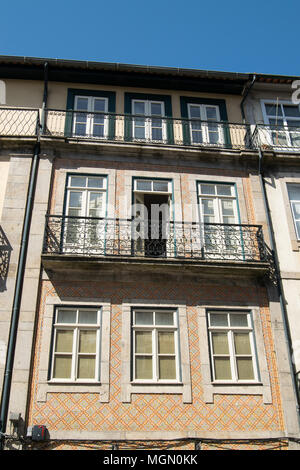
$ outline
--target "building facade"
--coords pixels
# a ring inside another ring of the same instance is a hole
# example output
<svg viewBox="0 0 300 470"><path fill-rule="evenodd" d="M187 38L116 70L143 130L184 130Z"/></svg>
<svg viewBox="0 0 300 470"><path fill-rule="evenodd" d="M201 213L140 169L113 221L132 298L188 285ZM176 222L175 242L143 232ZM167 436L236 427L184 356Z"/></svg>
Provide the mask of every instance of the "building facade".
<svg viewBox="0 0 300 470"><path fill-rule="evenodd" d="M217 448L278 449L296 448L299 434L295 364L290 338L291 322L293 333L292 340L297 342L297 298L297 239L294 231L293 265L278 268L264 186L276 173L278 147L264 147L259 129L259 92L253 78L245 74L207 72L164 68L2 57L0 61L1 99L0 117L1 173L0 211L1 215L2 259L0 305L1 339L2 426L6 448L81 449L213 449ZM290 230L297 228L296 181L292 180L285 198ZM292 179L297 162L297 145L290 146L278 160L294 163L287 167ZM268 190L275 234L280 220L275 210L279 193ZM47 439L39 443L33 439L34 426L47 426ZM272 161L271 171L262 178L261 158ZM283 287L290 311L283 309ZM282 263L288 262L284 251Z"/></svg>

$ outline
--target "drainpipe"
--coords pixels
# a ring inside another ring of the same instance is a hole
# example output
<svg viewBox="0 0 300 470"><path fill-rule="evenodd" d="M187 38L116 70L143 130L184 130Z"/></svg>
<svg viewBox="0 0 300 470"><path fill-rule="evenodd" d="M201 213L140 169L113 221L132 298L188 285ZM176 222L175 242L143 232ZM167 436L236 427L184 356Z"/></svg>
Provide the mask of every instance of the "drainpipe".
<svg viewBox="0 0 300 470"><path fill-rule="evenodd" d="M294 391L296 398L298 415L299 427L300 425L300 417L299 413L300 405L300 399L297 381L297 372L294 364L292 360L293 352L292 345L292 341L288 318L284 296L284 293L282 281L280 274L280 270L275 238L271 215L264 178L263 169L263 154L260 147L258 148L259 156L259 177L262 190L263 199L266 216L270 242L270 246L274 261L275 267L275 272L277 283L277 289L282 315L285 334L288 345L289 355L288 353Z"/></svg>
<svg viewBox="0 0 300 470"><path fill-rule="evenodd" d="M26 203L21 242L15 289L13 303L9 336L7 350L6 362L3 383L0 412L0 450L3 450L4 444L4 438L7 422L7 416L8 412L15 351L21 302L28 245L30 231L31 219L33 208L36 183L40 157L40 131L44 132L46 121L45 117L46 115L45 111L47 106L48 90L48 62L44 63L44 88L41 119L41 125L37 124L37 141L35 145L32 161L30 175L28 191Z"/></svg>
<svg viewBox="0 0 300 470"><path fill-rule="evenodd" d="M39 135L35 147L31 167L28 192L25 211L22 235L16 281L13 303L9 336L3 385L0 415L0 430L1 434L0 439L0 450L3 450L4 440L4 435L6 428L7 416L9 405L10 393L16 342L18 329L18 325L23 286L25 268L30 229L31 218L34 201L34 196L40 156L40 146Z"/></svg>
<svg viewBox="0 0 300 470"><path fill-rule="evenodd" d="M253 75L251 82L246 84L242 93L243 98L240 104L243 121L245 123L246 120L244 108L244 103L248 95L256 80L256 75Z"/></svg>

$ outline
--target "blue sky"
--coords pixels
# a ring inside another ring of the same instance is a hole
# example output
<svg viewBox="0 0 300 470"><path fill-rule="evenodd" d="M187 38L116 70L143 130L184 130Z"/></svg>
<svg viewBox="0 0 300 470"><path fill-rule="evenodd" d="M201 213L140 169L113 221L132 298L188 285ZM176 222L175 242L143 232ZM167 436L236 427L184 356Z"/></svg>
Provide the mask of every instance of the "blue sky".
<svg viewBox="0 0 300 470"><path fill-rule="evenodd" d="M188 0L152 0L148 2L144 0L84 0L54 0L47 2L32 0L2 0L0 11L1 18L0 37L0 55L7 55L111 62L239 72L250 72L300 76L300 39L299 30L300 4L299 0L264 0L247 2L239 0L214 1Z"/></svg>

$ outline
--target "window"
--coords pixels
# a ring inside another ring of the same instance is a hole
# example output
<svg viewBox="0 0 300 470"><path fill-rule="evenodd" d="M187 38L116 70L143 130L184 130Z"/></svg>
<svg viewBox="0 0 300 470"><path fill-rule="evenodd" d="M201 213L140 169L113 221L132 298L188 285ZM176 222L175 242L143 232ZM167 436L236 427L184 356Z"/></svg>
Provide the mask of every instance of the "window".
<svg viewBox="0 0 300 470"><path fill-rule="evenodd" d="M135 309L133 312L132 332L133 336L133 349L132 353L133 361L133 380L136 382L178 382L180 374L179 365L178 315L176 310L145 310Z"/></svg>
<svg viewBox="0 0 300 470"><path fill-rule="evenodd" d="M86 308L62 308L60 307L55 310L51 376L52 381L89 382L100 381L100 316L101 312L100 309Z"/></svg>
<svg viewBox="0 0 300 470"><path fill-rule="evenodd" d="M233 184L220 183L198 182L198 200L200 215L200 220L203 224L203 249L206 255L211 257L218 256L226 251L226 257L228 256L228 252L232 252L235 258L242 246L240 229L238 225L239 221L235 185Z"/></svg>
<svg viewBox="0 0 300 470"><path fill-rule="evenodd" d="M171 97L167 95L146 94L132 93L125 93L125 140L129 140L142 141L158 143L173 143L173 122L167 118L172 118L172 112Z"/></svg>
<svg viewBox="0 0 300 470"><path fill-rule="evenodd" d="M275 102L269 102L267 101L263 103L263 108L266 124L270 125L272 145L285 146L300 147L300 110L298 105L293 105L293 104L281 101Z"/></svg>
<svg viewBox="0 0 300 470"><path fill-rule="evenodd" d="M65 136L97 139L113 139L115 136L115 117L116 103L115 92L94 90L74 89L68 89L67 106L65 129Z"/></svg>
<svg viewBox="0 0 300 470"><path fill-rule="evenodd" d="M164 102L154 101L132 100L133 124L133 138L136 140L161 141L166 141L166 121L161 118L165 116ZM137 117L139 116L146 116L144 117Z"/></svg>
<svg viewBox="0 0 300 470"><path fill-rule="evenodd" d="M66 220L64 234L64 238L65 248L69 247L78 250L89 249L93 246L98 246L98 251L100 242L104 239L104 231L105 223L103 219L105 215L107 184L107 178L103 176L81 175L68 175L67 179L66 196L66 205L65 210Z"/></svg>
<svg viewBox="0 0 300 470"><path fill-rule="evenodd" d="M188 113L190 130L191 142L193 144L200 144L204 143L209 144L221 144L224 142L224 138L222 125L218 124L218 121L220 121L220 116L219 107L210 105L200 104L196 104L188 103Z"/></svg>
<svg viewBox="0 0 300 470"><path fill-rule="evenodd" d="M288 184L287 186L290 204L295 228L297 236L297 239L300 240L300 184Z"/></svg>
<svg viewBox="0 0 300 470"><path fill-rule="evenodd" d="M210 311L208 314L208 324L211 362L213 381L240 382L249 382L258 381L258 373L255 355L254 333L253 331L251 313L243 311Z"/></svg>
<svg viewBox="0 0 300 470"><path fill-rule="evenodd" d="M106 114L108 110L108 99L89 96L79 96L75 96L74 110L75 110L73 122L73 135L78 136L85 136L101 138L107 138L108 134L108 115Z"/></svg>
<svg viewBox="0 0 300 470"><path fill-rule="evenodd" d="M222 146L231 147L231 140L228 125L225 124L228 120L225 100L219 99L214 99L191 97L180 97L181 112L182 120L183 141L185 144Z"/></svg>

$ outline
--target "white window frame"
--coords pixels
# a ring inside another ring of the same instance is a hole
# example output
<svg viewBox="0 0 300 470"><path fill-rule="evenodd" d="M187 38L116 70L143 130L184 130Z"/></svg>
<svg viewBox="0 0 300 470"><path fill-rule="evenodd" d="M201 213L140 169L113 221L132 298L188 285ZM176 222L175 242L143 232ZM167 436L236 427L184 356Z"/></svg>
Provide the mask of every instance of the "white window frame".
<svg viewBox="0 0 300 470"><path fill-rule="evenodd" d="M107 139L108 135L109 124L109 120L108 115L104 115L103 132L103 136L98 136L93 134L94 118L95 114L101 115L102 113L94 110L95 100L99 99L103 100L105 104L105 108L102 114L108 113L108 98L99 96L92 96L76 95L74 101L74 111L73 126L73 130L72 134L75 136L77 135L82 137L84 136L93 137L99 139ZM77 134L76 129L77 115L81 114L86 114L86 127L85 134ZM87 110L85 111L78 110L77 107L78 99L87 99L88 103Z"/></svg>
<svg viewBox="0 0 300 470"><path fill-rule="evenodd" d="M300 194L300 183L287 183L287 190L289 201L290 207L294 225L297 241L299 241L300 239L300 229L298 230L296 222L299 222L300 224L300 216L299 219L296 219L293 207L293 203L299 203L300 205L300 196L298 200L292 199L291 199L289 194L288 187L291 186L298 186L299 188L299 196Z"/></svg>
<svg viewBox="0 0 300 470"><path fill-rule="evenodd" d="M244 384L242 383L249 384L256 383L260 381L256 349L255 336L251 311L227 310L207 310L207 319L209 346L211 363L212 379L213 383ZM222 357L229 356L231 373L231 379L215 379L214 357L217 356L213 353L212 334L213 332L220 333L226 333L227 335L229 350L229 355L221 354ZM236 358L242 356L247 357L251 357L252 361L254 379L238 379L237 363ZM234 348L234 332L248 334L250 341L251 354L241 355L236 354ZM228 326L212 326L210 322L210 314L226 314L227 318ZM230 320L230 315L234 315L237 314L244 314L247 318L247 326L231 326L229 322Z"/></svg>
<svg viewBox="0 0 300 470"><path fill-rule="evenodd" d="M133 374L132 383L141 384L153 383L164 384L181 383L181 370L180 363L179 340L178 314L177 310L169 309L146 309L134 308L132 312L132 366ZM158 352L158 332L170 332L174 333L174 342L175 350L174 354L165 354L168 356L175 356L175 361L176 379L159 379L159 358L160 354ZM136 379L135 366L136 362L135 359L138 355L146 356L148 355L152 357L152 379ZM135 348L135 332L145 331L152 332L152 354L136 353ZM136 312L142 312L152 313L153 325L137 325L135 322L135 316ZM156 313L165 313L163 312L173 313L173 325L155 325L155 319Z"/></svg>
<svg viewBox="0 0 300 470"><path fill-rule="evenodd" d="M293 120L299 121L299 128L298 132L300 137L300 118L294 117L289 117L285 116L283 106L286 105L294 106L300 108L300 106L290 101L286 100L261 100L261 104L264 122L266 125L271 127L272 125L269 120L270 118L273 119L277 116L270 116L267 114L266 107L267 104L271 104L276 106L277 104L281 106L282 115L277 117L283 121L283 125L282 129L278 128L278 132L284 133L287 143L287 147L294 147L291 140L290 133L294 131L288 128L288 120ZM270 129L268 134L269 136L269 144L276 147L276 144L274 144L272 136L273 131ZM283 147L280 144L279 147ZM298 148L300 147L295 147Z"/></svg>
<svg viewBox="0 0 300 470"><path fill-rule="evenodd" d="M210 121L215 123L219 123L221 124L217 124L218 128L218 141L216 145L220 145L224 144L224 135L222 123L221 123L220 110L218 105L202 104L194 103L190 102L192 103L188 103L188 113L190 133L190 138L192 145L197 145L206 144L213 145L215 144L210 142L209 131L209 127L208 125ZM193 136L192 121L200 121L201 128L202 138L202 143L196 142L193 141ZM207 108L212 108L216 110L216 121L211 120L207 118ZM200 118L196 118L191 116L191 109L192 105L194 107L198 107L200 111Z"/></svg>
<svg viewBox="0 0 300 470"><path fill-rule="evenodd" d="M65 215L68 215L69 210L70 194L72 192L78 192L82 194L82 200L81 213L77 217L88 217L88 206L90 198L90 193L103 193L106 197L104 195L103 197L102 212L100 218L104 217L105 213L107 200L107 176L98 175L92 175L84 174L86 175L77 174L72 174L68 176L66 188L66 206ZM81 178L85 178L86 182L85 186L72 186L71 179L76 177ZM92 187L88 185L88 179L103 179L103 186L100 188L96 186Z"/></svg>
<svg viewBox="0 0 300 470"><path fill-rule="evenodd" d="M145 103L145 114L141 114L132 112L133 116L132 129L132 136L134 140L142 141L157 142L167 142L167 129L165 115L165 103L162 101L152 100L132 99L132 110L134 110L134 103ZM152 119L161 119L162 123L161 130L162 128L162 139L152 139ZM136 137L135 132L135 123L138 118L138 116L145 117L145 125L140 127L145 127L145 138ZM151 104L161 104L162 114L161 116L151 114Z"/></svg>
<svg viewBox="0 0 300 470"><path fill-rule="evenodd" d="M221 202L222 204L222 199L234 201L233 207L235 222L235 224L239 224L238 201L234 183L217 182L203 181L197 183L198 201L200 216L200 221L204 224L204 216L201 203L202 199L213 199L214 211L214 215L217 219L214 223L220 224L224 224L222 217L222 209ZM201 185L214 185L215 187L220 186L226 186L231 188L231 195L218 195L216 190L215 194L203 194L201 191Z"/></svg>
<svg viewBox="0 0 300 470"><path fill-rule="evenodd" d="M102 310L101 308L85 307L58 307L55 308L53 328L53 339L51 355L51 368L50 379L52 383L100 383L100 358L101 336ZM80 330L87 331L96 331L96 349L95 354L89 354L95 356L95 377L88 379L78 378L78 373L77 369L79 356L84 354L78 352L79 344ZM55 378L54 375L55 357L60 355L68 355L72 357L71 368L71 378ZM67 353L55 351L57 330L62 331L73 331L73 339L72 352ZM95 324L79 323L78 319L80 311L93 311L97 312L97 323ZM57 319L59 311L71 311L76 310L76 323L59 323Z"/></svg>

